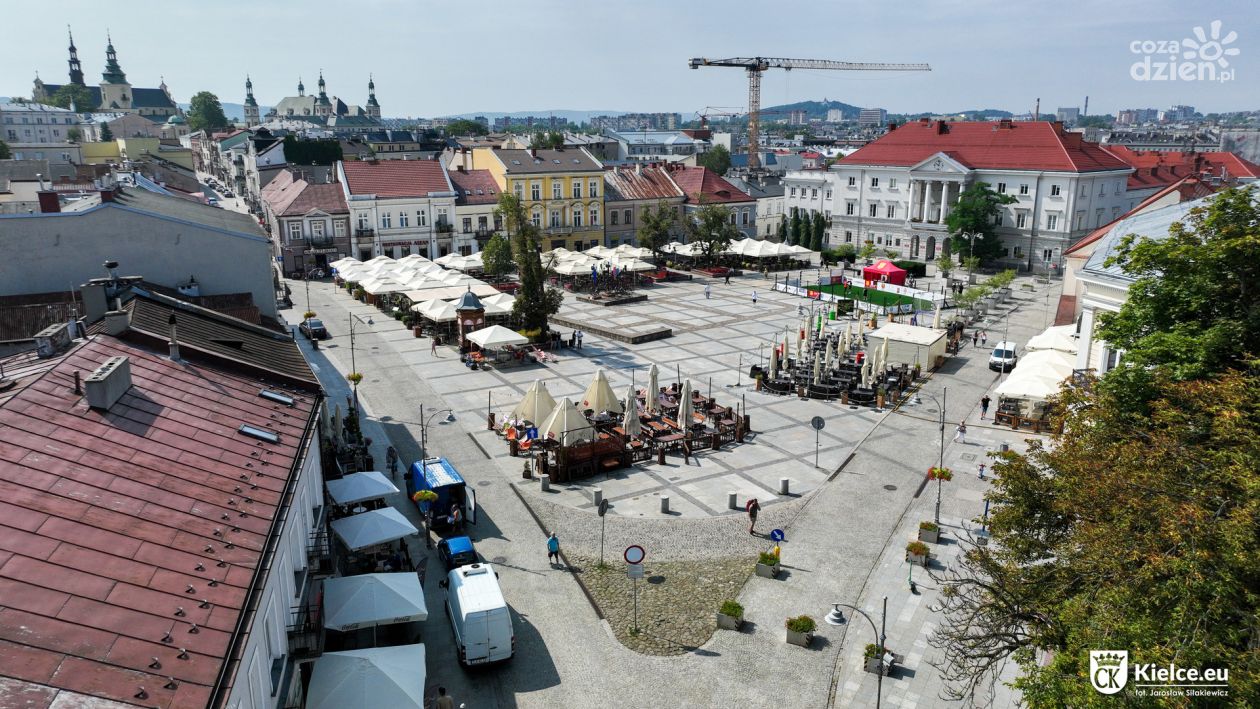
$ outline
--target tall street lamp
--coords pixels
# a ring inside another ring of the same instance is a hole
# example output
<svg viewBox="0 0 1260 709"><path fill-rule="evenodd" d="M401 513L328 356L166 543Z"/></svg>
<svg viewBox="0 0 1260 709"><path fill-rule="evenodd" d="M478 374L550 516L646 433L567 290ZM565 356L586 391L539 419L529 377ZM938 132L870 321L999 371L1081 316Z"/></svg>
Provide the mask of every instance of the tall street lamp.
<svg viewBox="0 0 1260 709"><path fill-rule="evenodd" d="M970 285L973 278L973 267L972 267L974 256L974 242L976 238L983 237L983 233L977 232L971 232L969 233L960 233L960 237L967 239L969 243L968 274L968 285Z"/></svg>
<svg viewBox="0 0 1260 709"><path fill-rule="evenodd" d="M355 320L365 325L370 326L374 324L370 314L366 321L355 313L350 313L349 321L350 327L350 347L352 362L350 378L353 386L353 394L354 406L357 414L359 403L357 395L357 385L362 377L358 371L356 366L355 353Z"/></svg>
<svg viewBox="0 0 1260 709"><path fill-rule="evenodd" d="M920 391L915 396L927 396L938 405L940 411L939 420L939 440L938 469L943 469L943 459L945 428L945 409L944 402L947 397L947 387L942 388L942 398L938 401L933 395ZM937 496L935 507L935 520L936 524L940 525L941 487L941 479L937 478L938 483Z"/></svg>
<svg viewBox="0 0 1260 709"><path fill-rule="evenodd" d="M443 413L447 414L443 423L450 423L456 420L453 410L449 409L444 409L434 412L427 418L425 416L424 404L420 403L420 410L421 430L421 461L427 459L427 427L432 419Z"/></svg>
<svg viewBox="0 0 1260 709"><path fill-rule="evenodd" d="M831 625L843 625L846 621L840 608L845 607L860 614L869 621L877 641L877 656L878 661L876 709L880 709L882 698L882 680L885 664L891 658L886 658L886 651L885 647L886 635L884 631L886 626L887 595L882 598L883 608L880 630L876 630L873 620L867 613L853 605L842 603L833 603L833 610L827 614L824 621Z"/></svg>

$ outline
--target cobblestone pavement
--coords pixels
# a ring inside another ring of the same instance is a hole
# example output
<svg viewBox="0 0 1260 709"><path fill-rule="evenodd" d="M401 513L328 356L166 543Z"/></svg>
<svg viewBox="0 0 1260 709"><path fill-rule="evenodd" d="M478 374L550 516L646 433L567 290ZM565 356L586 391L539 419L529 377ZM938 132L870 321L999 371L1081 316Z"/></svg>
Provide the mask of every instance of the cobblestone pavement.
<svg viewBox="0 0 1260 709"><path fill-rule="evenodd" d="M547 567L541 525L559 530L563 548L583 565L598 554L598 517L578 504L551 499L518 481L538 520L506 483L519 480L519 466L504 470L484 442L497 440L483 425L487 401L504 383L448 373L453 354L430 355L427 340L415 339L395 321L377 320L375 326L358 329L358 368L367 377L359 390L367 412L365 430L384 447L390 440L408 461L418 456L420 401L429 413L454 408L458 422L442 425L440 416L427 426L429 452L449 457L477 490L482 516L474 531L479 550L501 570L503 589L517 620L518 656L505 666L464 673L454 665L449 630L437 612L442 598L432 580L425 587L432 618L424 628L430 686L443 683L467 706L589 706L592 695L610 706L642 706L667 701L676 706L843 706L872 704L874 682L853 659L868 641L869 627L859 624L855 638L847 638L848 627L821 624L831 602L841 601L876 610L882 596L889 596L888 645L907 656L906 669L884 683L888 706L939 706L940 684L926 640L936 619L929 610L934 590L924 577L920 597L909 594L901 551L921 519L931 519L934 490L922 490L923 472L938 459L937 413L930 402L880 416L856 413L858 427L834 426L846 435L835 444L830 470L855 453L835 479L804 496L765 506L758 527L784 527L784 572L779 579L750 578L739 595L749 622L745 632L716 634L703 646L679 656L659 657L634 653L618 643L610 624L599 620L570 574ZM657 563L736 559L768 548L769 541L748 535L742 515L648 517L625 514L628 501L614 501L622 515L609 517L605 545L614 559L627 542L643 543ZM948 385L948 421L971 416L968 445L947 443L946 464L962 472L987 450L1003 443L1019 446L1028 435L974 425L978 398L999 379L985 368L986 352L967 348L924 387L936 397ZM311 304L337 337L312 356L331 395L343 398L350 357L343 326L351 311L366 317L380 314L321 283L312 290ZM945 488L941 519L950 530L979 515L984 482L961 472ZM1043 327L1051 297L1018 292L1010 320L1010 339L1022 342ZM784 644L783 618L808 612L821 622L813 647L805 649ZM792 316L798 299L774 293L762 281L759 303ZM768 425L759 437L769 441L789 438L791 430ZM948 566L957 544L939 547L937 561ZM813 452L795 442L785 458L799 459ZM306 309L301 287L294 287L295 312ZM989 334L995 340L1005 323L996 321ZM1014 697L1004 691L996 703L1011 704Z"/></svg>

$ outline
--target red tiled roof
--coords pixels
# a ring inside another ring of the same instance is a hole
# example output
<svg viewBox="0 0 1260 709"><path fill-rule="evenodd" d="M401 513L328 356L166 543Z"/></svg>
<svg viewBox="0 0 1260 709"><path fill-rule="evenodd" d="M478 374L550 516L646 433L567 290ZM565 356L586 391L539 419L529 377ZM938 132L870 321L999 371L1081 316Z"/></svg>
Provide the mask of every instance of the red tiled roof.
<svg viewBox="0 0 1260 709"><path fill-rule="evenodd" d="M341 163L350 194L374 194L380 197L423 197L436 192L452 192L453 188L440 161L420 160L386 160L382 161L349 161Z"/></svg>
<svg viewBox="0 0 1260 709"><path fill-rule="evenodd" d="M16 681L3 683L45 708L54 700L49 687L134 705L140 686L148 693L143 706L170 707L205 706L224 660L289 475L302 451L303 435L317 403L311 393L295 392L296 406L286 409L258 396L260 385L256 375L239 375L185 361L177 362L111 336L100 335L50 362L56 363L0 406L0 675ZM107 412L92 410L74 390L74 373L89 372L116 354L129 357L133 387ZM265 443L237 434L240 423L252 423L278 432L280 444Z"/></svg>
<svg viewBox="0 0 1260 709"><path fill-rule="evenodd" d="M706 204L723 203L754 202L754 198L735 187L719 175L705 167L678 167L671 169L670 177L684 193L688 204L697 204L702 202Z"/></svg>
<svg viewBox="0 0 1260 709"><path fill-rule="evenodd" d="M1126 164L1096 144L1083 141L1081 134L1063 132L1057 124L1048 122L970 122L914 121L898 127L840 160L840 164L907 166L914 165L939 152L948 152L951 158L972 169L1048 170L1078 172L1125 169Z"/></svg>
<svg viewBox="0 0 1260 709"><path fill-rule="evenodd" d="M447 173L458 194L456 203L463 205L489 204L497 203L499 189L490 170L451 170Z"/></svg>
<svg viewBox="0 0 1260 709"><path fill-rule="evenodd" d="M1065 294L1061 296L1057 306L1055 320L1054 324L1056 327L1075 323L1075 311L1077 296Z"/></svg>
<svg viewBox="0 0 1260 709"><path fill-rule="evenodd" d="M264 190L263 199L270 204L273 212L278 216L301 216L313 210L319 210L329 214L347 214L348 210L342 187L339 183L314 184L302 179L296 179L269 194Z"/></svg>
<svg viewBox="0 0 1260 709"><path fill-rule="evenodd" d="M1260 178L1260 167L1233 153L1225 152L1139 151L1135 151L1123 145L1106 145L1104 149L1136 170L1128 179L1129 190L1173 184L1188 176L1200 177L1205 172L1214 177L1245 178Z"/></svg>
<svg viewBox="0 0 1260 709"><path fill-rule="evenodd" d="M613 201L622 200L657 200L681 197L685 194L670 178L669 173L664 168L652 166L640 166L636 167L615 167L604 173L607 190L606 198Z"/></svg>

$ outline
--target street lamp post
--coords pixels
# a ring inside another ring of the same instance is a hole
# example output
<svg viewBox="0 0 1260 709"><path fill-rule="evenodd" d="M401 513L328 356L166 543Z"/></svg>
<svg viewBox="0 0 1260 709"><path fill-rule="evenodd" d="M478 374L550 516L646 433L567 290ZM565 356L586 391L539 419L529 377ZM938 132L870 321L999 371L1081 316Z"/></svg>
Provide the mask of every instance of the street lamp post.
<svg viewBox="0 0 1260 709"><path fill-rule="evenodd" d="M947 387L943 387L941 400L938 401L933 395L922 392L918 392L917 396L927 396L937 404L940 410L939 421L939 440L938 469L943 467L943 459L945 428L945 409L944 402L947 398ZM937 497L935 505L935 520L936 524L940 525L941 489L942 480L938 477L937 482L938 482Z"/></svg>
<svg viewBox="0 0 1260 709"><path fill-rule="evenodd" d="M456 420L452 409L444 409L434 412L427 418L425 416L424 404L420 403L420 410L421 432L421 460L427 459L427 427L433 418L443 413L448 414L443 422L450 423Z"/></svg>
<svg viewBox="0 0 1260 709"><path fill-rule="evenodd" d="M876 709L880 709L882 698L882 678L884 674L885 657L886 651L885 647L886 639L885 629L886 625L887 595L882 598L883 609L880 629L876 629L873 620L867 613L853 605L842 603L833 603L833 610L825 617L825 622L832 625L841 625L846 622L840 607L848 608L860 614L867 619L877 640L877 657L878 661Z"/></svg>
<svg viewBox="0 0 1260 709"><path fill-rule="evenodd" d="M974 248L974 242L977 237L982 237L983 233L973 232L968 233L961 233L960 236L969 240L968 277L968 285L970 285L973 278Z"/></svg>
<svg viewBox="0 0 1260 709"><path fill-rule="evenodd" d="M349 323L350 325L350 347L352 362L352 379L354 407L357 414L359 402L357 395L357 387L359 376L354 376L359 374L357 370L355 356L355 321L357 320L368 326L375 324L370 315L366 321L354 313L350 313Z"/></svg>

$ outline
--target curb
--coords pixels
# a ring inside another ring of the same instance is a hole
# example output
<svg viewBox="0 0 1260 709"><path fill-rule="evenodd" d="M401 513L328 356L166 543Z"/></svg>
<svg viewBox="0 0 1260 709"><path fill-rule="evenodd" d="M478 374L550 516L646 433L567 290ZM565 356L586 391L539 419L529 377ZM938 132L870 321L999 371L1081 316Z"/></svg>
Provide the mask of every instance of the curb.
<svg viewBox="0 0 1260 709"><path fill-rule="evenodd" d="M594 599L590 591L579 575L570 572L571 577L576 581L583 594L601 622L607 625L606 618ZM546 535L548 531L515 482L510 482L509 486L527 510L541 531ZM571 565L563 549L559 553L567 568Z"/></svg>

